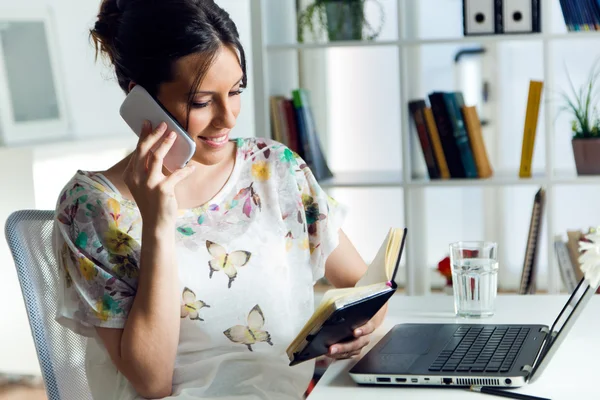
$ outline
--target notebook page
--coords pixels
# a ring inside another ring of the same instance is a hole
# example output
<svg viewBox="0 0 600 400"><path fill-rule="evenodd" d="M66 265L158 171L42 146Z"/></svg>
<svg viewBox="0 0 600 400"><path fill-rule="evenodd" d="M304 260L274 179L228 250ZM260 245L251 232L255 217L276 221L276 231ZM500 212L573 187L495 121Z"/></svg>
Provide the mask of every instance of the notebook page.
<svg viewBox="0 0 600 400"><path fill-rule="evenodd" d="M391 234L392 230L390 229L378 252L365 273L357 283L355 286L365 286L377 283L383 283L388 282L389 278L386 273L386 263L387 255L391 241Z"/></svg>

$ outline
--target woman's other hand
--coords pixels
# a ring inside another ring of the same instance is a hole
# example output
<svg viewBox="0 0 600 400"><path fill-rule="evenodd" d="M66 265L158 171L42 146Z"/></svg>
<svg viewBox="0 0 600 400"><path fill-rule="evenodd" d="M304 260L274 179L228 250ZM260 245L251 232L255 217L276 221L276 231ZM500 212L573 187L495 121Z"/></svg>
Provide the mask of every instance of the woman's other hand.
<svg viewBox="0 0 600 400"><path fill-rule="evenodd" d="M174 221L178 212L178 207L175 195L175 186L191 174L195 167L190 165L178 170L167 176L163 173L163 160L175 141L176 137L176 132L167 132L167 125L163 122L153 129L150 123L146 121L142 130L138 144L123 174L123 178L137 204L144 222L155 224L167 221ZM151 151L156 145L156 149Z"/></svg>
<svg viewBox="0 0 600 400"><path fill-rule="evenodd" d="M364 347L366 347L370 342L370 336L377 327L382 323L387 311L387 304L385 304L372 319L362 326L355 329L353 333L353 338L348 341L334 344L330 346L327 356L336 359L346 359L360 354Z"/></svg>

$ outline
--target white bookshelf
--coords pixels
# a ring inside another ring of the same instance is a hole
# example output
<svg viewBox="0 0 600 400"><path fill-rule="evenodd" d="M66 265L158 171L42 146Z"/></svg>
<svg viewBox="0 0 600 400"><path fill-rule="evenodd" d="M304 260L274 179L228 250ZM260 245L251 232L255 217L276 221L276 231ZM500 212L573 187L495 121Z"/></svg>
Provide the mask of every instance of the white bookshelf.
<svg viewBox="0 0 600 400"><path fill-rule="evenodd" d="M542 135L545 141L545 165L543 171L535 171L532 178L520 179L517 171L495 171L494 176L488 179L467 179L433 180L412 177L414 157L423 157L414 152L415 147L407 105L409 100L416 97L411 90L410 72L419 66L412 63L411 51L423 46L453 44L491 44L503 42L536 42L542 45L543 53L544 87L553 87L552 43L558 41L600 39L600 32L573 32L553 33L550 29L552 14L548 2L542 1L542 33L438 38L411 38L406 32L412 22L409 17L412 0L394 0L398 11L397 39L372 41L348 41L309 43L295 43L295 0L252 0L253 84L255 88L256 136L269 136L271 131L268 102L269 96L286 88L297 88L302 71L297 56L307 50L342 48L361 48L390 47L398 50L399 66L401 131L391 133L401 135L402 167L399 171L357 172L334 172L335 178L321 182L324 188L401 188L404 196L404 218L410 237L405 255L406 267L406 294L419 295L429 294L431 289L431 271L419 265L418 260L422 260L427 233L421 228L424 216L423 203L423 191L428 188L443 187L463 188L474 187L492 189L522 186L545 187L547 193L544 225L548 263L548 293L560 292L561 282L554 255L553 242L556 231L553 219L555 212L554 192L557 187L564 185L590 185L600 183L600 177L581 177L571 172L559 172L554 164L554 121L557 111L554 104L545 104L544 121L545 131L538 129L536 143ZM276 43L270 42L271 24L282 26L290 23L288 42L279 36ZM496 226L502 230L502 221L497 221ZM274 59L285 64L275 66ZM522 130L518 135L518 140L522 140ZM282 73L283 68L289 72Z"/></svg>

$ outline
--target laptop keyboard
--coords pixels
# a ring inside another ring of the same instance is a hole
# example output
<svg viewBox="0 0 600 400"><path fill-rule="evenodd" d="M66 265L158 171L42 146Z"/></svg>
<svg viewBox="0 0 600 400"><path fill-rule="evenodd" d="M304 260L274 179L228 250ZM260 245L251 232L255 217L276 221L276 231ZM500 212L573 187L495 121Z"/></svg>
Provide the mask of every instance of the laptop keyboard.
<svg viewBox="0 0 600 400"><path fill-rule="evenodd" d="M493 372L509 372L529 332L530 328L485 326L477 327L460 326L449 342L429 368L429 371L438 372Z"/></svg>

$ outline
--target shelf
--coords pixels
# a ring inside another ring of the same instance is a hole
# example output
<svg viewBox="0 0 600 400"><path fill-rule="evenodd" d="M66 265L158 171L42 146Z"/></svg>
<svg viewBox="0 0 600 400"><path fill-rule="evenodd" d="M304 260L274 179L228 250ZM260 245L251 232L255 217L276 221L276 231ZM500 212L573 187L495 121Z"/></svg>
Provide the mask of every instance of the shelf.
<svg viewBox="0 0 600 400"><path fill-rule="evenodd" d="M466 187L470 186L479 187L498 187L505 186L528 185L533 185L540 186L548 183L548 179L543 174L536 174L531 178L519 178L517 170L513 172L507 172L495 173L493 177L482 179L476 178L462 179L430 180L427 178L413 180L407 185L410 187L420 188L421 187Z"/></svg>
<svg viewBox="0 0 600 400"><path fill-rule="evenodd" d="M402 175L401 171L357 171L355 172L337 172L333 178L320 181L319 183L322 187L327 188L341 187L352 188L388 187L402 187Z"/></svg>
<svg viewBox="0 0 600 400"><path fill-rule="evenodd" d="M394 46L398 46L399 41L395 40L389 40L385 41L338 41L330 42L308 43L275 44L266 46L268 51L302 50L307 49L322 49L346 47L371 47Z"/></svg>
<svg viewBox="0 0 600 400"><path fill-rule="evenodd" d="M467 36L451 38L438 38L391 40L373 41L344 41L309 43L301 43L273 44L266 47L267 51L305 50L316 49L323 49L347 47L371 47L394 46L404 46L408 47L426 45L460 44L461 43L488 43L518 41L549 40L584 39L600 39L600 31L586 31L584 32L570 32L546 34L542 33L518 34L499 34L489 35Z"/></svg>
<svg viewBox="0 0 600 400"><path fill-rule="evenodd" d="M600 184L600 175L593 175L577 176L576 172L560 171L556 171L552 178L552 182L557 185L567 185L576 184L580 185L591 184Z"/></svg>

